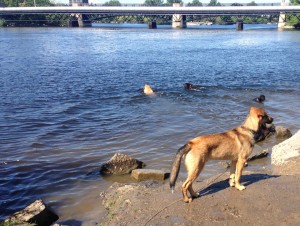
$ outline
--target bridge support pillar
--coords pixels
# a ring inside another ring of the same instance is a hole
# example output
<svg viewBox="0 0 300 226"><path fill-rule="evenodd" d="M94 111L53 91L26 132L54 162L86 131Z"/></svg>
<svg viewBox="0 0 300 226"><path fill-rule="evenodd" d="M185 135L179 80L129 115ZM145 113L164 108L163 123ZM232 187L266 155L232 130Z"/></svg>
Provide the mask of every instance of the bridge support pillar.
<svg viewBox="0 0 300 226"><path fill-rule="evenodd" d="M78 14L78 23L79 27L91 27L91 22L88 17L87 15L83 14Z"/></svg>
<svg viewBox="0 0 300 226"><path fill-rule="evenodd" d="M72 14L71 17L69 24L69 27L91 27L91 22L88 17L87 15L83 14Z"/></svg>
<svg viewBox="0 0 300 226"><path fill-rule="evenodd" d="M79 27L78 21L76 17L77 16L71 15L70 18L69 23L69 27Z"/></svg>
<svg viewBox="0 0 300 226"><path fill-rule="evenodd" d="M238 31L242 31L243 29L243 22L236 22L236 30Z"/></svg>
<svg viewBox="0 0 300 226"><path fill-rule="evenodd" d="M152 22L148 22L148 28L151 29L156 29L157 27L156 21L150 21Z"/></svg>
<svg viewBox="0 0 300 226"><path fill-rule="evenodd" d="M172 27L175 28L185 28L187 27L186 22L186 16L184 15L178 14L174 14L172 17ZM173 3L173 7L181 7L183 6L179 3Z"/></svg>
<svg viewBox="0 0 300 226"><path fill-rule="evenodd" d="M285 13L280 13L278 23L278 28L284 28L286 24L286 17ZM290 4L287 2L284 1L286 0L282 0L281 5L282 6L286 6Z"/></svg>

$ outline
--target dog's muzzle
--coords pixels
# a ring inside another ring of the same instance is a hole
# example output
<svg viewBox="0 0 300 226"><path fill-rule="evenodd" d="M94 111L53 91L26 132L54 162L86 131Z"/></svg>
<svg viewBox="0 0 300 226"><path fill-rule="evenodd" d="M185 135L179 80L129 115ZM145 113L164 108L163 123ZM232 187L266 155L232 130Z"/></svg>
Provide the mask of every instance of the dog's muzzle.
<svg viewBox="0 0 300 226"><path fill-rule="evenodd" d="M266 124L271 124L273 122L273 118L267 115L262 115L261 118L262 116L261 125L264 130L266 128Z"/></svg>

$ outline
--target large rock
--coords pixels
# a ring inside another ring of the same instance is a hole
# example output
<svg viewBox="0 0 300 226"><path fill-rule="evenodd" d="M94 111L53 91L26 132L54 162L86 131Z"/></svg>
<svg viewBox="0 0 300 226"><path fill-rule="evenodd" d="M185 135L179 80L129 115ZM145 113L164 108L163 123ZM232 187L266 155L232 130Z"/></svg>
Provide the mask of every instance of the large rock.
<svg viewBox="0 0 300 226"><path fill-rule="evenodd" d="M290 130L281 126L276 126L275 131L276 129L276 138L288 139L288 138L292 137L292 134Z"/></svg>
<svg viewBox="0 0 300 226"><path fill-rule="evenodd" d="M281 165L285 163L288 159L294 157L299 156L300 152L300 130L298 130L298 132L290 138L275 146L272 149L271 163L274 165Z"/></svg>
<svg viewBox="0 0 300 226"><path fill-rule="evenodd" d="M4 225L26 225L26 223L35 224L33 225L42 226L49 226L59 219L59 217L47 207L41 199L39 199L34 202L28 206L23 210L17 212L10 217L4 221Z"/></svg>
<svg viewBox="0 0 300 226"><path fill-rule="evenodd" d="M110 160L102 165L100 169L100 173L103 175L120 175L127 174L131 173L132 170L140 168L142 168L146 165L141 161L137 160L127 155L119 153L116 153Z"/></svg>

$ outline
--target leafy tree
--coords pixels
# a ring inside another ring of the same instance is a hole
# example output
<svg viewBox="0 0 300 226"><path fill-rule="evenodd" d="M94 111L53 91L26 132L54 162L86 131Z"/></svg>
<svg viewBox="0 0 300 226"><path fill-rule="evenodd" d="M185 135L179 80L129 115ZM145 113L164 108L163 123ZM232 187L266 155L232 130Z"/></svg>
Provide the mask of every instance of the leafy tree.
<svg viewBox="0 0 300 226"><path fill-rule="evenodd" d="M251 1L251 2L246 5L249 6L256 6L258 5L254 2L256 1Z"/></svg>
<svg viewBox="0 0 300 226"><path fill-rule="evenodd" d="M18 7L19 5L19 0L4 0L4 5L7 7Z"/></svg>
<svg viewBox="0 0 300 226"><path fill-rule="evenodd" d="M174 3L182 3L182 0L167 0L167 4L170 5L172 5Z"/></svg>
<svg viewBox="0 0 300 226"><path fill-rule="evenodd" d="M121 3L117 0L111 0L109 1L104 3L105 6L121 6Z"/></svg>
<svg viewBox="0 0 300 226"><path fill-rule="evenodd" d="M220 4L217 0L210 0L210 4L209 2L208 6L221 6L221 2Z"/></svg>
<svg viewBox="0 0 300 226"><path fill-rule="evenodd" d="M34 0L3 0L4 4L6 7L10 7L27 6L34 6ZM36 7L37 6L53 6L56 5L49 0L35 0Z"/></svg>
<svg viewBox="0 0 300 226"><path fill-rule="evenodd" d="M243 6L243 4L238 3L235 3L231 4L231 6Z"/></svg>
<svg viewBox="0 0 300 226"><path fill-rule="evenodd" d="M190 3L188 3L188 6L203 6L203 4L198 0L194 0Z"/></svg>
<svg viewBox="0 0 300 226"><path fill-rule="evenodd" d="M299 5L300 4L300 0L290 0L293 5Z"/></svg>
<svg viewBox="0 0 300 226"><path fill-rule="evenodd" d="M149 6L159 6L163 5L163 0L145 0L144 5Z"/></svg>

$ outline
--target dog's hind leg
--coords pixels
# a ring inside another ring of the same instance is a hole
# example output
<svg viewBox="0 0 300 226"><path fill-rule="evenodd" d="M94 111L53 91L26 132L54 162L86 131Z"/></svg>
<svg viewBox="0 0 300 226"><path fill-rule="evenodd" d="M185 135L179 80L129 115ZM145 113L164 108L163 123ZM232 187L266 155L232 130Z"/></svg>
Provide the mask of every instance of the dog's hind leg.
<svg viewBox="0 0 300 226"><path fill-rule="evenodd" d="M199 175L199 174L201 171L201 169L196 169L198 170L194 171L191 180L192 178L192 181L188 187L188 190L191 195L192 200L193 199L199 197L200 195L199 193L195 192L193 188L193 184L192 183L196 180Z"/></svg>
<svg viewBox="0 0 300 226"><path fill-rule="evenodd" d="M245 186L244 186L240 184L240 180L242 173L242 171L244 167L246 160L246 159L239 158L239 160L237 162L236 167L235 182L235 186L239 191L240 189L240 191L245 189Z"/></svg>
<svg viewBox="0 0 300 226"><path fill-rule="evenodd" d="M230 169L230 173L229 184L231 187L235 187L235 179L236 167L237 161L232 160L234 161L231 162Z"/></svg>
<svg viewBox="0 0 300 226"><path fill-rule="evenodd" d="M192 184L197 177L188 175L187 179L186 180L183 184L182 187L182 191L184 202L190 203L191 201L192 203L192 199L198 197L199 195L193 190L192 185ZM190 199L187 192L188 190L191 195Z"/></svg>
<svg viewBox="0 0 300 226"><path fill-rule="evenodd" d="M193 163L195 164L191 164L187 165L187 167L188 175L186 180L183 184L182 187L182 191L183 197L185 202L192 202L192 199L195 198L199 197L199 194L195 192L192 186L192 184L197 178L202 170L204 166L204 163L198 164L200 165ZM191 195L191 196L189 199L187 192L188 190Z"/></svg>

